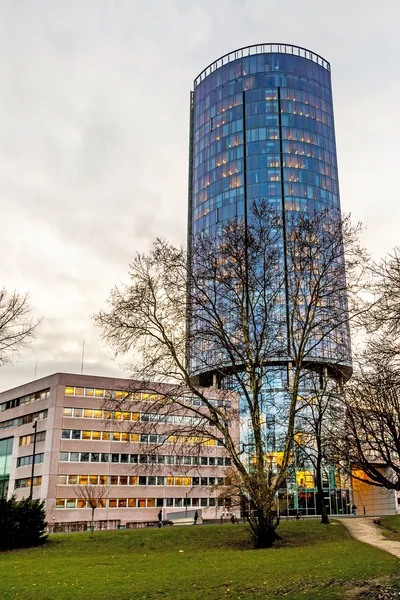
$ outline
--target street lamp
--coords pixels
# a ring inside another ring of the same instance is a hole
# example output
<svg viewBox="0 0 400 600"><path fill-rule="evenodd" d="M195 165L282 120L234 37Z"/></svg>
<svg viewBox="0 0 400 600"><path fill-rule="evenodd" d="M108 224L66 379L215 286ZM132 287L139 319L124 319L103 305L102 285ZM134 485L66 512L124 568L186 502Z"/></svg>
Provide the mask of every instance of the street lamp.
<svg viewBox="0 0 400 600"><path fill-rule="evenodd" d="M36 447L36 438L37 424L37 420L35 420L32 426L34 430L33 439L33 445L32 466L31 471L30 492L29 497L32 501L33 491L34 468L35 465Z"/></svg>
<svg viewBox="0 0 400 600"><path fill-rule="evenodd" d="M185 491L185 518L187 518L188 506L188 491Z"/></svg>

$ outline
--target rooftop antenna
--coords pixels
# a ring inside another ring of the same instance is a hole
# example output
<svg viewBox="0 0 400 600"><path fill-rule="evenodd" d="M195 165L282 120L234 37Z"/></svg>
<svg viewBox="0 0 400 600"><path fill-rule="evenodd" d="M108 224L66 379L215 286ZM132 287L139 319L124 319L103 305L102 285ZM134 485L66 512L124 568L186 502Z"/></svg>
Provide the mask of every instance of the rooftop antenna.
<svg viewBox="0 0 400 600"><path fill-rule="evenodd" d="M81 367L81 375L83 374L84 360L85 342L85 338L83 338L82 347Z"/></svg>

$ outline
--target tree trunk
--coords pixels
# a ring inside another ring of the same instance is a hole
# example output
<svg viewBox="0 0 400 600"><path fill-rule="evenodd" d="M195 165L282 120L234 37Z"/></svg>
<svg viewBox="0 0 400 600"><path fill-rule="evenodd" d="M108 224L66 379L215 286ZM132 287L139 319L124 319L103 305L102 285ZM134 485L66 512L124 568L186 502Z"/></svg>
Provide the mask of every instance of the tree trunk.
<svg viewBox="0 0 400 600"><path fill-rule="evenodd" d="M324 497L323 487L322 482L322 463L321 450L317 441L317 453L316 474L317 492L316 497L317 509L317 513L321 514L321 524L329 524L329 519L325 504Z"/></svg>
<svg viewBox="0 0 400 600"><path fill-rule="evenodd" d="M266 548L270 548L274 542L280 539L280 536L275 532L279 524L279 517L276 512L272 507L268 508L264 506L262 510L256 510L257 517L250 514L248 518L251 527L254 546L257 549Z"/></svg>
<svg viewBox="0 0 400 600"><path fill-rule="evenodd" d="M92 512L91 529L91 538L93 538L94 532L94 514L95 510L96 509L92 508Z"/></svg>

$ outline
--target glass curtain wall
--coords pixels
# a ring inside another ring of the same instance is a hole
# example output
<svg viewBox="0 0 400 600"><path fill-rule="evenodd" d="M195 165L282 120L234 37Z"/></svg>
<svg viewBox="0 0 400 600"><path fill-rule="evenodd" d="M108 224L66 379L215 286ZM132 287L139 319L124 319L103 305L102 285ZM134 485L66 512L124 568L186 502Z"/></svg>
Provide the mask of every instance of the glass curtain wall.
<svg viewBox="0 0 400 600"><path fill-rule="evenodd" d="M191 98L188 240L189 254L195 236L204 233L213 238L223 236L223 224L232 219L251 218L250 211L254 204L266 202L289 220L291 215L320 213L326 209L340 216L340 206L330 67L322 57L302 48L286 45L267 44L239 49L215 61L196 78ZM294 471L279 499L281 510L315 512L313 467L309 466L304 471ZM271 367L271 377L265 383L265 404L270 407L284 402L288 366ZM331 475L327 477L326 502L331 512L348 512L348 491L337 484L339 475L330 469ZM279 431L274 430L273 407L266 411L266 426L271 453L279 454ZM246 414L241 415L241 442L251 448L251 442L246 431ZM348 330L345 325L340 336L350 362L350 342ZM332 349L317 348L319 363L329 362ZM192 372L198 375L200 366L196 361L196 351L190 357ZM230 381L227 377L223 384L230 388Z"/></svg>

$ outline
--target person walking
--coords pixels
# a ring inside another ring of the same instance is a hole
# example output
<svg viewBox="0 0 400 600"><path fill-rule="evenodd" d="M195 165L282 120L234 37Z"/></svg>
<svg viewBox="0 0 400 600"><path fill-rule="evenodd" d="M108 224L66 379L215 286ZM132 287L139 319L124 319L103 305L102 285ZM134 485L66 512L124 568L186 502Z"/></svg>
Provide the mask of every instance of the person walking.
<svg viewBox="0 0 400 600"><path fill-rule="evenodd" d="M161 508L158 514L158 527L161 528L163 524L162 517L162 511Z"/></svg>
<svg viewBox="0 0 400 600"><path fill-rule="evenodd" d="M353 516L356 516L357 512L356 513L357 509L357 507L354 503L352 506L352 512Z"/></svg>
<svg viewBox="0 0 400 600"><path fill-rule="evenodd" d="M194 516L194 520L193 525L197 525L198 518L198 514L197 509Z"/></svg>

